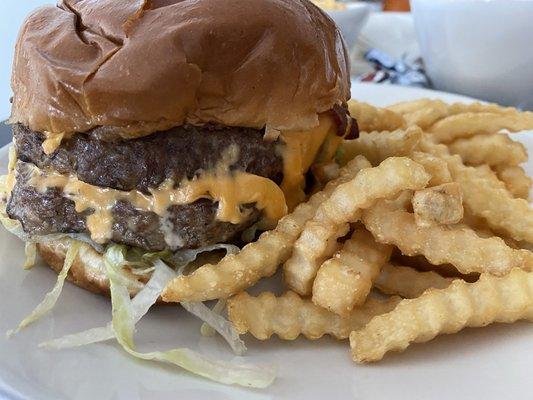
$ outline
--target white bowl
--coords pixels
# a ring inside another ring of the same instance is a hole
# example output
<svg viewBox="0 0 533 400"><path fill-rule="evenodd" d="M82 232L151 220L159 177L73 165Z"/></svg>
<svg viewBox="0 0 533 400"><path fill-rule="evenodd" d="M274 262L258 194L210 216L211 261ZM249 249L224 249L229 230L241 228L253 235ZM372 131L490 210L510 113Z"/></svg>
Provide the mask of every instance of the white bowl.
<svg viewBox="0 0 533 400"><path fill-rule="evenodd" d="M469 95L486 100L533 110L533 0L411 0L416 29L427 71L435 87L441 90Z"/></svg>
<svg viewBox="0 0 533 400"><path fill-rule="evenodd" d="M369 5L361 3L348 3L346 9L342 10L325 10L331 17L339 27L349 49L350 51L354 46L357 38L367 18L370 11Z"/></svg>

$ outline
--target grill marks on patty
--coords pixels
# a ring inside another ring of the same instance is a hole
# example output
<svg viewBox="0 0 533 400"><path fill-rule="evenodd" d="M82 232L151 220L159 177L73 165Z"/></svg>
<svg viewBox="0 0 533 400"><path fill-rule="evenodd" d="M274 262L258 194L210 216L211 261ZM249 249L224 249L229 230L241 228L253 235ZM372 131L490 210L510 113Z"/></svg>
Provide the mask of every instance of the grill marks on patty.
<svg viewBox="0 0 533 400"><path fill-rule="evenodd" d="M29 185L27 176L24 172L24 162L34 164L41 169L50 168L64 174L76 174L79 179L93 185L123 190L139 190L149 194L148 189L159 186L167 178L179 183L182 179L189 179L202 170L210 169L219 161L224 150L231 145L237 145L240 151L238 160L231 168L266 177L280 183L282 179L283 161L276 149L280 142L264 142L263 131L245 128L195 127L179 127L142 138L125 141L104 141L91 133L75 135L62 143L56 151L48 156L42 150L43 134L32 131L21 125L15 125L13 129L19 162L17 166L17 181L8 203L7 210L9 216L20 221L28 234L44 235L55 233L87 233L86 218L92 211L76 212L74 202L64 197L58 189L49 188L44 194ZM112 241L119 243L140 247L150 251L158 251L169 247L168 242L179 243L179 247L194 248L220 242L227 242L259 219L260 213L251 205L247 205L252 211L248 220L238 225L216 220L217 204L208 199L201 199L193 203L169 207L164 218L154 213L138 210L127 202L119 201L113 207Z"/></svg>

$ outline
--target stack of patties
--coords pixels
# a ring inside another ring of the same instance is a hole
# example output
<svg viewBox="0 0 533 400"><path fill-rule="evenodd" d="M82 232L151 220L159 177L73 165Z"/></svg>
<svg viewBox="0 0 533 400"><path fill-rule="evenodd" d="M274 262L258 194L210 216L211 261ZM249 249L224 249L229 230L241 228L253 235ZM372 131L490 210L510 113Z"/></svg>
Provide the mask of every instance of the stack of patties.
<svg viewBox="0 0 533 400"><path fill-rule="evenodd" d="M24 23L17 43L12 80L14 96L11 120L16 154L7 182L7 216L21 223L23 239L39 243L38 248L45 261L56 270L61 269L70 237L90 243L78 254L69 276L76 284L98 292L108 292L108 283L100 254L111 244L125 245L139 253L173 252L235 241L248 228L268 229L306 196L306 176L312 164L323 165L330 162L342 137L355 134L357 127L345 110L350 90L346 49L336 26L323 12L305 0L195 1L161 0L146 1L94 0L63 0L57 7L47 6L35 11Z"/></svg>

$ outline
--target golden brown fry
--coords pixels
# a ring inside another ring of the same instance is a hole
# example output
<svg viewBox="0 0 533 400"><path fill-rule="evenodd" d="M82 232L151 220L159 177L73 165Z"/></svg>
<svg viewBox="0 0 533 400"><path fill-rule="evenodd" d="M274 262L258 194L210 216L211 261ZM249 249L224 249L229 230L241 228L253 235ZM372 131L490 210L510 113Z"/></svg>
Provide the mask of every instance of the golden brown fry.
<svg viewBox="0 0 533 400"><path fill-rule="evenodd" d="M486 113L509 114L515 114L519 112L516 108L510 107L504 107L494 103L482 103L476 102L474 103L453 103L448 106L448 115L454 115L462 113Z"/></svg>
<svg viewBox="0 0 533 400"><path fill-rule="evenodd" d="M403 116L408 126L416 125L425 130L443 118L459 114L470 113L485 113L509 115L515 115L519 113L517 109L510 107L502 107L496 104L478 103L462 103L446 104L440 100L424 99L419 100L403 102L392 105L386 108Z"/></svg>
<svg viewBox="0 0 533 400"><path fill-rule="evenodd" d="M462 224L467 226L474 230L478 236L485 238L490 237L499 236L491 230L484 219L480 217L472 215L469 211L465 211L463 218L461 222Z"/></svg>
<svg viewBox="0 0 533 400"><path fill-rule="evenodd" d="M420 164L425 168L426 172L430 174L431 178L428 186L436 186L447 183L452 182L451 175L446 162L440 158L430 154L422 152L413 152L410 156L414 161Z"/></svg>
<svg viewBox="0 0 533 400"><path fill-rule="evenodd" d="M462 203L462 192L460 187L457 183L452 182L417 191L413 194L412 203L416 224L422 227L424 227L436 224L445 225L458 223L463 217L464 210Z"/></svg>
<svg viewBox="0 0 533 400"><path fill-rule="evenodd" d="M513 197L528 200L531 186L532 182L531 178L527 175L522 167L516 166L511 166L509 167L502 167L496 168L496 173L498 177L505 185L507 189Z"/></svg>
<svg viewBox="0 0 533 400"><path fill-rule="evenodd" d="M402 116L388 109L375 107L369 104L352 100L348 101L348 108L351 116L357 120L358 125L360 132L387 131L393 131L405 127L405 122Z"/></svg>
<svg viewBox="0 0 533 400"><path fill-rule="evenodd" d="M363 213L363 221L368 230L373 234L377 241L387 244L392 244L398 247L402 253L410 256L417 255L423 255L433 264L440 264L449 263L455 266L461 273L486 272L496 275L503 275L507 273L513 268L517 267L530 270L533 266L533 253L526 250L518 250L508 247L500 237L480 238L472 229L461 225L420 227L415 222L414 215L401 209L395 209L385 201L380 201Z"/></svg>
<svg viewBox="0 0 533 400"><path fill-rule="evenodd" d="M476 172L478 176L482 178L487 180L493 187L501 188L505 189L506 187L504 183L500 180L495 172L487 165L479 165L481 166L473 167L477 172Z"/></svg>
<svg viewBox="0 0 533 400"><path fill-rule="evenodd" d="M388 107L388 109L393 111L403 116L408 126L418 126L424 129L426 129L437 121L447 116L448 114L448 105L440 100L422 99L414 101L398 103Z"/></svg>
<svg viewBox="0 0 533 400"><path fill-rule="evenodd" d="M435 123L427 130L437 142L445 143L449 143L457 139L469 137L481 134L489 134L496 133L504 129L512 132L516 132L533 129L533 112L511 113L472 113L470 112L449 116Z"/></svg>
<svg viewBox="0 0 533 400"><path fill-rule="evenodd" d="M189 275L177 277L168 284L162 295L164 301L170 302L193 301L204 301L212 299L226 298L253 285L263 277L270 276L276 271L278 266L288 259L292 251L292 245L300 234L306 222L313 217L317 209L334 191L336 187L352 179L361 169L370 167L370 163L363 157L357 157L340 170L340 177L328 183L323 191L316 193L305 203L300 204L292 213L282 218L275 229L263 233L257 241L248 244L238 253L234 255L226 255L217 265L209 264L204 265Z"/></svg>
<svg viewBox="0 0 533 400"><path fill-rule="evenodd" d="M400 297L393 297L382 301L370 298L362 307L353 310L349 315L342 317L328 311L314 304L308 299L303 299L293 292L289 291L278 297L269 292L263 292L257 297L253 297L244 291L228 300L228 316L237 331L241 334L249 332L259 340L267 340L274 334L285 340L295 340L300 334L311 340L317 339L325 335L330 335L338 339L346 339L350 332L363 326L375 316L391 311L400 301Z"/></svg>
<svg viewBox="0 0 533 400"><path fill-rule="evenodd" d="M392 262L396 265L400 265L407 266L420 271L424 272L430 271L435 272L442 276L452 278L460 278L469 282L477 280L479 277L479 273L466 274L461 274L454 266L448 263L436 265L432 264L422 255L410 256L403 255L397 248L391 257Z"/></svg>
<svg viewBox="0 0 533 400"><path fill-rule="evenodd" d="M383 264L389 259L392 250L391 246L376 243L372 235L363 227L358 227L354 232L351 238L344 243L342 249L330 259L325 261L320 267L315 278L312 291L312 302L339 315L348 315L354 307L364 303L372 287L372 283L377 277Z"/></svg>
<svg viewBox="0 0 533 400"><path fill-rule="evenodd" d="M347 140L343 141L341 149L338 153L339 154L338 161L342 166L357 155L362 155L368 159L374 167L389 157L398 156L408 156L415 149L423 134L420 128L416 127L411 127L404 130L398 130L391 132L374 132L368 133L362 132L359 138L354 140Z"/></svg>
<svg viewBox="0 0 533 400"><path fill-rule="evenodd" d="M377 199L393 197L404 190L416 190L425 187L430 178L423 167L407 158L400 158L390 157L377 167L362 170L354 179L338 187L332 195L319 206L313 219L307 222L299 238L295 243L292 256L284 265L284 276L287 286L303 296L311 293L312 284L317 271L321 264L335 252L337 239L348 232L349 222L355 222L359 219L361 210L370 207Z"/></svg>
<svg viewBox="0 0 533 400"><path fill-rule="evenodd" d="M533 243L533 211L526 200L519 198L513 198L509 191L502 187L497 186L478 169L469 167L465 167L454 160L450 168L454 178L461 186L463 192L465 209L466 207L472 214L483 218L487 223L489 227L498 232L503 232L508 236L518 241L523 240Z"/></svg>
<svg viewBox="0 0 533 400"><path fill-rule="evenodd" d="M467 138L458 139L450 144L449 148L452 153L460 155L465 164L474 166L486 164L493 167L498 166L514 166L527 161L528 157L526 149L523 144L512 140L508 134L500 133L502 134L477 135Z"/></svg>
<svg viewBox="0 0 533 400"><path fill-rule="evenodd" d="M326 183L337 178L340 174L340 166L335 162L330 162L326 163L319 163L312 166L311 169L314 178L316 182L313 188L313 193L322 190Z"/></svg>
<svg viewBox="0 0 533 400"><path fill-rule="evenodd" d="M405 101L393 104L386 107L386 108L395 112L396 113L401 115L414 112L422 109L431 107L435 107L435 104L447 104L439 100L432 99L426 98L419 99L410 101Z"/></svg>
<svg viewBox="0 0 533 400"><path fill-rule="evenodd" d="M482 217L492 230L503 233L514 240L521 241L533 242L533 211L526 200L519 198L513 198L509 192L504 186L492 177L488 176L487 170L482 168L466 167L459 156L451 156L444 145L436 145L424 138L419 145L423 150L440 157L447 162L454 181L460 184L463 194L465 211L475 216Z"/></svg>
<svg viewBox="0 0 533 400"><path fill-rule="evenodd" d="M415 298L419 296L427 290L431 288L442 289L449 286L453 279L444 277L433 271L421 272L411 267L394 265L387 263L383 266L380 274L374 283L375 287L385 294L394 295L398 295L404 298Z"/></svg>
<svg viewBox="0 0 533 400"><path fill-rule="evenodd" d="M428 342L438 335L455 333L466 327L482 327L495 322L511 323L521 319L533 320L533 274L515 268L507 275L499 278L484 273L477 282L471 284L457 279L446 289L428 291L419 298L403 300L392 312L373 318L363 329L350 333L350 340L353 359L359 363L378 361L389 351L404 351L412 342Z"/></svg>

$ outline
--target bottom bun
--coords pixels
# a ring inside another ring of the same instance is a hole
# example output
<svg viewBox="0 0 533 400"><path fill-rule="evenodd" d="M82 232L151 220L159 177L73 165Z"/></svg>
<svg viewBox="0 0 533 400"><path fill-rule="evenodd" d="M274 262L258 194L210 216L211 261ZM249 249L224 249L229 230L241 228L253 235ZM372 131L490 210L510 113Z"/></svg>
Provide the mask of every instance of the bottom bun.
<svg viewBox="0 0 533 400"><path fill-rule="evenodd" d="M80 249L68 274L67 279L76 285L97 294L109 296L110 292L109 281L106 274L106 268L102 254L99 253L87 244L81 243ZM58 273L61 271L71 239L62 239L60 240L37 244L38 252L46 263L51 268ZM125 276L129 278L128 287L131 296L137 294L144 286L148 277L141 277L125 271Z"/></svg>

